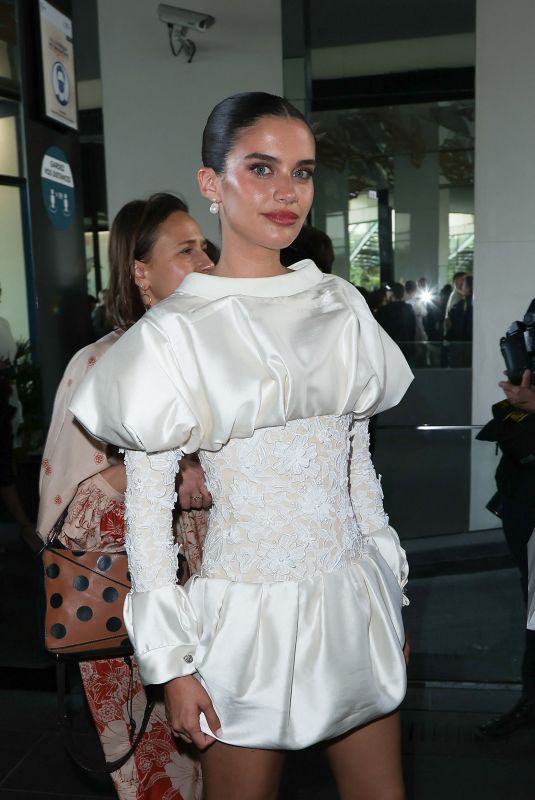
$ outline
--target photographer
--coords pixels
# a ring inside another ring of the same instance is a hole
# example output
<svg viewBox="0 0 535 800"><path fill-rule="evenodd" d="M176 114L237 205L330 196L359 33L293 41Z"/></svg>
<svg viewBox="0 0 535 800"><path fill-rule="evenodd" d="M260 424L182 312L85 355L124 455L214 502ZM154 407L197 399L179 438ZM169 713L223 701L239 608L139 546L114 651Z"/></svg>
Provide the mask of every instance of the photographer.
<svg viewBox="0 0 535 800"><path fill-rule="evenodd" d="M509 549L519 569L524 600L527 606L528 590L528 542L535 528L535 415L534 354L527 345L533 342L535 300L531 303L523 323L514 323L500 344L508 367L507 376L515 376L519 383L514 383L509 379L498 383L508 399L493 406L493 419L476 437L497 442L502 454L496 473L499 504L504 533ZM522 663L522 697L511 710L479 727L479 734L486 738L496 738L507 737L522 727L535 726L535 630L526 630L525 646ZM511 331L518 337L518 329L526 329L524 348L507 347L512 344ZM523 369L528 363L531 369Z"/></svg>

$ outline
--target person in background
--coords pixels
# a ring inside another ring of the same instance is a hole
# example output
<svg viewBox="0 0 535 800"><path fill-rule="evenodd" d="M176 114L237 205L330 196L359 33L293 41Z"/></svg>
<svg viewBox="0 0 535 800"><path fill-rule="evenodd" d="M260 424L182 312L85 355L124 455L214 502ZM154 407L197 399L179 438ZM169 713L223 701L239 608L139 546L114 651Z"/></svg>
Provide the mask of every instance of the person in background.
<svg viewBox="0 0 535 800"><path fill-rule="evenodd" d="M504 443L502 454L496 473L496 481L501 503L501 515L504 534L509 549L519 569L522 594L526 606L528 601L528 543L535 529L535 442L534 425L528 425L523 436L524 457L521 463ZM481 737L491 739L508 737L522 727L535 727L535 629L526 629L522 664L522 695L519 701L507 712L485 723L477 729ZM525 370L520 385L514 385L508 379L499 383L511 405L523 413L535 416L535 388L530 370ZM535 313L535 298L528 309L528 313ZM534 458L525 458L525 449L530 450Z"/></svg>
<svg viewBox="0 0 535 800"><path fill-rule="evenodd" d="M304 225L298 236L292 244L281 251L281 264L288 267L295 263L305 259L311 259L319 268L325 274L331 274L335 258L332 241L328 235L319 229L309 225Z"/></svg>
<svg viewBox="0 0 535 800"><path fill-rule="evenodd" d="M404 286L400 283L396 282L391 285L392 297L391 302L379 307L376 316L378 322L389 335L398 343L413 343L415 339L416 327L416 319L412 306L404 300L405 294Z"/></svg>
<svg viewBox="0 0 535 800"><path fill-rule="evenodd" d="M414 312L416 322L415 337L415 341L419 342L423 342L427 341L427 337L424 326L424 322L425 311L418 293L418 284L413 280L407 280L405 284L405 298L407 303L410 304Z"/></svg>
<svg viewBox="0 0 535 800"><path fill-rule="evenodd" d="M454 368L467 368L471 366L472 360L472 349L473 305L472 276L466 274L462 280L460 292L463 299L450 308L449 315L446 321L445 352L447 359L447 366Z"/></svg>
<svg viewBox="0 0 535 800"><path fill-rule="evenodd" d="M453 286L446 305L444 317L444 336L447 337L449 326L449 315L452 308L464 299L463 286L464 279L467 274L466 271L456 271L453 276Z"/></svg>
<svg viewBox="0 0 535 800"><path fill-rule="evenodd" d="M447 333L446 337L449 341L456 342L472 342L473 308L473 280L471 275L466 274L462 280L460 291L461 299L450 308L447 323Z"/></svg>
<svg viewBox="0 0 535 800"><path fill-rule="evenodd" d="M68 408L73 393L83 378L136 321L176 289L188 273L214 266L205 251L207 243L183 201L171 194L159 193L146 200L133 200L119 211L111 227L109 246L110 279L106 310L114 331L77 353L70 362L58 389L42 463L38 531L45 542L53 525L64 510L69 509L59 539L65 546L75 549L116 551L124 549L124 502L125 472L122 458L117 450L91 437L74 419ZM201 800L202 784L198 761L189 757L172 736L161 704L157 704L143 738L131 759L111 776L120 800ZM111 761L126 752L130 747L127 728L129 701L139 730L145 702L145 692L134 660L131 696L129 692L130 673L124 658L80 663L82 679L91 712L106 756ZM198 571L206 521L204 509L211 503L202 472L195 457L181 462L181 479L177 488L182 513L178 516L176 533L186 557L189 574Z"/></svg>
<svg viewBox="0 0 535 800"><path fill-rule="evenodd" d="M387 291L384 287L380 287L371 291L367 299L370 308L373 314L376 318L380 308L386 305L388 301L387 296Z"/></svg>

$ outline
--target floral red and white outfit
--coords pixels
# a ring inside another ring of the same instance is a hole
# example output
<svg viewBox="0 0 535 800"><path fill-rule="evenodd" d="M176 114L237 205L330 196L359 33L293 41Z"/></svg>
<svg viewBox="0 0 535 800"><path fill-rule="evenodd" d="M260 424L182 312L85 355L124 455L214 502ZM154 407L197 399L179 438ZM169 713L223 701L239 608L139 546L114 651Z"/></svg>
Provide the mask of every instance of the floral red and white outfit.
<svg viewBox="0 0 535 800"><path fill-rule="evenodd" d="M74 391L86 373L121 336L122 331L114 331L76 354L69 364L57 391L51 423L43 457L40 484L40 504L37 528L44 541L61 513L69 508L59 538L66 546L79 549L116 551L124 549L124 496L110 485L99 473L121 459L116 450L93 438L77 423L68 409ZM186 752L184 743L172 737L162 703L157 703L143 737L133 756L112 778L120 800L202 800L202 781L198 759ZM123 658L80 663L80 669L88 704L107 760L116 760L129 749L129 706L139 729L146 704L145 692L133 658L133 687L130 695L130 671ZM176 524L176 536L187 559L190 573L198 572L206 526L205 511L181 513Z"/></svg>

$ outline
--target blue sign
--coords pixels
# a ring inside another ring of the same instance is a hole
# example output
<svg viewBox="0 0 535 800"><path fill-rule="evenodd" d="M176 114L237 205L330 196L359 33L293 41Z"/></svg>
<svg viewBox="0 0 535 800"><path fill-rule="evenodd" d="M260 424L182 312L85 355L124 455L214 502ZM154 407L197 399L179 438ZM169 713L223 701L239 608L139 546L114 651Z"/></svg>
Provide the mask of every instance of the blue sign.
<svg viewBox="0 0 535 800"><path fill-rule="evenodd" d="M68 104L70 95L69 84L69 79L64 66L61 62L58 61L53 64L52 71L52 87L57 100L62 106L66 106Z"/></svg>
<svg viewBox="0 0 535 800"><path fill-rule="evenodd" d="M41 169L41 182L43 199L48 216L54 226L59 230L67 230L71 224L75 213L75 188L71 168L63 151L55 145L48 148L43 158Z"/></svg>

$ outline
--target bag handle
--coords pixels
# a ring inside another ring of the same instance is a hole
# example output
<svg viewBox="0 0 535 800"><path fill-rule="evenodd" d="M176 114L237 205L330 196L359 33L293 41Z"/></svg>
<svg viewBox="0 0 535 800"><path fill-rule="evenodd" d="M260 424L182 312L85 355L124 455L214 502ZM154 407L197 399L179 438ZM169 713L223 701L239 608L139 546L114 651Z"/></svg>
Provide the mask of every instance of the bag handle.
<svg viewBox="0 0 535 800"><path fill-rule="evenodd" d="M58 722L64 747L72 760L82 769L87 772L101 774L110 774L124 766L134 753L146 730L150 717L155 705L153 700L147 700L141 725L136 735L135 733L136 724L130 712L130 735L131 747L123 756L113 761L104 760L104 765L91 765L85 762L76 752L72 745L72 733L66 708L67 681L66 676L68 663L58 658L56 665L57 693L58 707ZM130 680L129 693L132 692L132 666L130 657L124 657L130 669Z"/></svg>

